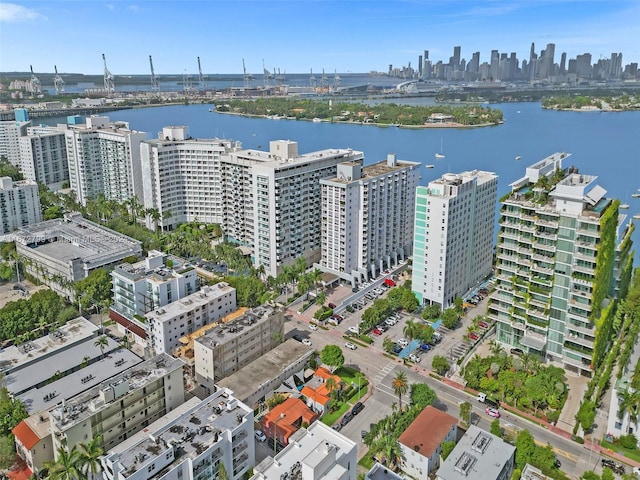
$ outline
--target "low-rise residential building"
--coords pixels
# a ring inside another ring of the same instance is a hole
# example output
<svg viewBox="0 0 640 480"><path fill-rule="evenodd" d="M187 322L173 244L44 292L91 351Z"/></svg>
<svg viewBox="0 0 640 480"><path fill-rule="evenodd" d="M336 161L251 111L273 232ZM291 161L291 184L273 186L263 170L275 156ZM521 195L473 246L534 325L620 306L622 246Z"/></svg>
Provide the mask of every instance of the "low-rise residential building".
<svg viewBox="0 0 640 480"><path fill-rule="evenodd" d="M197 273L195 267L181 259L152 249L142 261L135 263L123 263L119 265L111 272L112 280L113 302L110 308L110 317L118 324L118 329L124 333L131 334L138 343L145 343L146 331L143 325L138 325L139 328L128 328L134 319L144 323L146 314L175 301L182 299L196 292L197 288Z"/></svg>
<svg viewBox="0 0 640 480"><path fill-rule="evenodd" d="M229 389L220 389L202 401L181 406L129 440L111 449L102 459L106 480L148 480L161 478L165 480L218 478L220 466L224 466L230 480L239 480L255 465L254 419L253 410L237 400Z"/></svg>
<svg viewBox="0 0 640 480"><path fill-rule="evenodd" d="M332 373L324 367L318 367L314 373L313 377L305 384L300 393L306 397L307 405L316 412L323 414L327 413L329 401L331 400L331 391L327 388L326 383L329 378L333 379L335 389L342 388L343 383L340 377Z"/></svg>
<svg viewBox="0 0 640 480"><path fill-rule="evenodd" d="M522 471L520 478L522 480L552 480L552 477L543 474L541 470L527 463Z"/></svg>
<svg viewBox="0 0 640 480"><path fill-rule="evenodd" d="M0 370L3 376L3 383L10 395L22 401L29 413L40 412L56 405L63 399L69 398L96 385L117 373L138 363L142 360L109 337L105 337L106 345L95 345L100 333L100 328L84 318L79 317L42 337L3 349L0 353Z"/></svg>
<svg viewBox="0 0 640 480"><path fill-rule="evenodd" d="M226 283L221 282L214 285L205 287L199 291L147 313L144 317L148 339L148 345L153 348L156 353L164 352L171 353L180 345L179 339L194 332L202 327L211 324L233 312L237 309L235 288L231 287Z"/></svg>
<svg viewBox="0 0 640 480"><path fill-rule="evenodd" d="M296 376L300 381L304 381L305 367L315 350L293 339L289 339L238 370L234 373L216 382L217 387L227 388L233 391L236 398L254 409L284 382L295 385L295 380L291 377ZM301 394L305 395L304 388Z"/></svg>
<svg viewBox="0 0 640 480"><path fill-rule="evenodd" d="M260 426L265 435L282 445L288 445L290 437L304 425L302 424L310 425L319 417L317 413L312 410L299 398L289 397L288 399L274 407L260 419Z"/></svg>
<svg viewBox="0 0 640 480"><path fill-rule="evenodd" d="M622 376L616 380L611 392L611 398L609 404L609 409L607 427L607 434L612 437L616 438L633 433L640 440L640 420L633 410L635 407L628 402L628 399L633 397L640 389L640 382L634 379L640 370L637 366L640 359L640 347L636 343L626 365L622 366Z"/></svg>
<svg viewBox="0 0 640 480"><path fill-rule="evenodd" d="M436 473L438 480L464 480L468 478L476 478L486 480L505 480L510 479L514 469L515 459L515 447L505 442L498 437L475 426L471 425Z"/></svg>
<svg viewBox="0 0 640 480"><path fill-rule="evenodd" d="M440 465L441 444L446 441L455 441L457 437L457 419L431 406L427 406L400 436L398 440L402 454L401 468L408 475L414 478L425 478Z"/></svg>
<svg viewBox="0 0 640 480"><path fill-rule="evenodd" d="M83 218L81 214L65 214L64 218L49 220L20 228L11 235L16 244L17 252L23 259L28 273L60 294L71 299L75 296L73 283L85 278L94 270L98 268L111 267L121 262L124 258L133 256L138 257L142 254L141 242L121 234Z"/></svg>
<svg viewBox="0 0 640 480"><path fill-rule="evenodd" d="M184 383L183 372L184 362L163 353L110 378L100 385L66 401L49 411L54 453L61 447L69 450L80 443L85 443L99 434L101 448L109 450L175 408L184 403Z"/></svg>
<svg viewBox="0 0 640 480"><path fill-rule="evenodd" d="M320 180L322 200L321 258L318 266L321 270L338 276L354 286L376 276L386 268L390 268L411 254L413 239L413 219L415 204L415 191L418 184L420 163L398 160L394 154L389 154L387 160L363 167L360 162L347 162L338 164L336 176Z"/></svg>
<svg viewBox="0 0 640 480"><path fill-rule="evenodd" d="M10 177L0 177L0 234L7 234L19 228L38 223L42 220L41 209L38 187L36 182L30 180L18 181L14 182Z"/></svg>
<svg viewBox="0 0 640 480"><path fill-rule="evenodd" d="M250 480L279 480L285 478L292 480L319 480L323 479L342 480L357 480L357 458L356 443L346 437L320 421L316 421L307 428L301 428L289 438L289 445L273 457L268 457L259 464L254 467L254 474Z"/></svg>
<svg viewBox="0 0 640 480"><path fill-rule="evenodd" d="M209 391L213 391L218 381L234 373L279 345L284 337L284 313L282 308L264 305L250 311L230 322L217 324L208 333L194 340L194 359L195 375L197 383Z"/></svg>

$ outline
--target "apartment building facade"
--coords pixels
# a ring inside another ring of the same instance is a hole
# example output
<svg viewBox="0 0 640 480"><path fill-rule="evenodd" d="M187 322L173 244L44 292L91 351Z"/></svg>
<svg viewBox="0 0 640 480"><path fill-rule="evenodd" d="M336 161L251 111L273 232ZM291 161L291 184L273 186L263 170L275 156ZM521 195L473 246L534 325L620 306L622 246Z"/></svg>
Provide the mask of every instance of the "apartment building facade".
<svg viewBox="0 0 640 480"><path fill-rule="evenodd" d="M85 206L88 199L102 195L107 200L124 202L135 196L142 202L142 173L140 165L140 143L147 138L147 133L131 130L127 122L111 122L107 116L89 116L84 125L70 125L65 132L70 187L76 193L77 201Z"/></svg>
<svg viewBox="0 0 640 480"><path fill-rule="evenodd" d="M145 207L158 209L160 215L159 226L168 230L185 221L199 220L220 224L227 240L250 249L256 267L263 266L267 275L276 277L283 265L293 264L300 255L310 264L320 259L320 178L335 176L338 162L351 161L362 163L363 154L349 149L329 149L299 155L297 142L280 140L270 142L269 152L242 148L240 143L218 139L206 140L190 138L186 127L164 127L159 139L143 142L141 148L144 200Z"/></svg>
<svg viewBox="0 0 640 480"><path fill-rule="evenodd" d="M153 422L184 403L184 387L183 372L184 362L165 354L161 354L115 376L99 386L66 401L49 411L55 456L61 447L69 450L81 443L86 443L96 437L100 438L102 448L107 451L143 429Z"/></svg>
<svg viewBox="0 0 640 480"><path fill-rule="evenodd" d="M178 224L197 220L208 223L222 224L225 216L222 183L226 173L222 165L222 158L232 151L241 148L241 143L217 139L194 139L190 137L187 126L170 126L163 128L158 139L145 141L140 144L143 194L145 208L156 208L160 215L158 226L165 230L173 230ZM147 228L156 228L152 218L147 218ZM237 201L245 196L236 195Z"/></svg>
<svg viewBox="0 0 640 480"><path fill-rule="evenodd" d="M203 327L219 320L237 310L236 295L236 289L223 282L214 285L205 287L199 291L145 314L145 321L147 336L147 345L153 348L156 353L165 352L171 354L180 344L180 338L184 337Z"/></svg>
<svg viewBox="0 0 640 480"><path fill-rule="evenodd" d="M6 157L9 162L15 166L20 167L20 138L27 134L27 129L33 124L28 118L28 112L24 109L16 109L15 120L0 121L0 156Z"/></svg>
<svg viewBox="0 0 640 480"><path fill-rule="evenodd" d="M0 177L0 233L5 234L12 232L19 228L38 223L42 220L41 208L38 187L34 181L28 180L14 182L10 177Z"/></svg>
<svg viewBox="0 0 640 480"><path fill-rule="evenodd" d="M212 328L207 334L195 339L194 343L195 377L198 384L212 392L218 381L232 374L273 349L281 343L284 338L284 312L280 308L263 305L245 313L240 317L231 322L221 323ZM283 367L283 371L291 370ZM297 364L297 359L291 362Z"/></svg>
<svg viewBox="0 0 640 480"><path fill-rule="evenodd" d="M606 197L606 190L596 183L597 177L579 173L576 168L563 169L562 164L569 154L557 152L527 168L525 176L511 184L512 191L502 199L500 226L496 256L496 291L490 296L488 316L497 322L496 338L503 344L525 350L561 363L566 370L589 376L594 364L600 361L609 343L615 287L621 275L630 275L631 263L622 257L629 257L631 228L621 229L624 216L619 215L619 201ZM628 244L625 249L616 248L623 243ZM620 270L613 267L617 265L627 265Z"/></svg>
<svg viewBox="0 0 640 480"><path fill-rule="evenodd" d="M221 388L210 396L194 405L190 402L170 413L144 431L137 434L131 441L111 449L102 459L104 477L108 480L148 480L159 478L166 480L193 479L198 480L217 478L222 464L231 480L240 480L255 465L254 411L236 398L231 390Z"/></svg>
<svg viewBox="0 0 640 480"><path fill-rule="evenodd" d="M463 295L492 272L492 252L497 184L498 178L494 173L481 171L470 171L457 174L447 174L425 186L418 187L416 191L412 289L421 304L435 304L445 309L453 305L455 299Z"/></svg>
<svg viewBox="0 0 640 480"><path fill-rule="evenodd" d="M197 291L197 273L195 268L190 264L174 257L169 259L167 254L154 250L147 252L147 257L138 263L123 263L119 265L111 272L112 280L113 301L111 309L131 322L138 316L140 321L149 312L192 294Z"/></svg>
<svg viewBox="0 0 640 480"><path fill-rule="evenodd" d="M63 183L69 180L69 170L65 134L66 125L56 127L46 126L31 127L27 128L27 134L19 138L20 162L20 169L26 179L45 184L54 190L62 187Z"/></svg>
<svg viewBox="0 0 640 480"><path fill-rule="evenodd" d="M413 214L415 202L415 192L419 179L419 163L397 160L396 155L390 154L385 161L364 167L358 162L341 163L337 167L336 177L320 179L322 198L321 249L320 270L334 274L356 285L376 276L386 268L390 268L411 254L413 239Z"/></svg>

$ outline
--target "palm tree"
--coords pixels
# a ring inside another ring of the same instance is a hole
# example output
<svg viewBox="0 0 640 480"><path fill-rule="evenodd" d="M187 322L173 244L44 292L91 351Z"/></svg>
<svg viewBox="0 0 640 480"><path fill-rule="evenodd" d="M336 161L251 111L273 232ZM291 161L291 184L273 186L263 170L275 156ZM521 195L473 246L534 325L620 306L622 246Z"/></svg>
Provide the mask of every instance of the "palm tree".
<svg viewBox="0 0 640 480"><path fill-rule="evenodd" d="M320 269L316 268L310 272L309 275L310 280L313 282L314 289L314 293L315 293L317 297L317 291L318 283L321 281L323 272Z"/></svg>
<svg viewBox="0 0 640 480"><path fill-rule="evenodd" d="M489 343L490 351L493 357L494 356L498 356L504 350L501 344L494 339L492 339Z"/></svg>
<svg viewBox="0 0 640 480"><path fill-rule="evenodd" d="M64 447L59 447L57 454L58 459L44 463L44 468L48 469L48 474L47 478L50 480L75 480L82 477L82 473L78 467L78 463L79 453L75 445L74 446L69 453Z"/></svg>
<svg viewBox="0 0 640 480"><path fill-rule="evenodd" d="M398 395L398 402L399 410L402 411L402 395L408 391L409 385L406 373L401 371L397 373L392 383L392 387L396 395Z"/></svg>
<svg viewBox="0 0 640 480"><path fill-rule="evenodd" d="M103 334L103 335L99 336L94 343L94 346L96 346L100 348L102 356L104 357L104 350L108 345L109 344L107 336Z"/></svg>
<svg viewBox="0 0 640 480"><path fill-rule="evenodd" d="M329 377L325 382L325 386L328 391L329 391L330 395L332 394L334 390L338 388L338 385L334 377Z"/></svg>
<svg viewBox="0 0 640 480"><path fill-rule="evenodd" d="M404 336L410 340L412 340L419 337L419 335L422 325L412 320L407 320L403 332Z"/></svg>
<svg viewBox="0 0 640 480"><path fill-rule="evenodd" d="M161 219L161 215L158 209L156 208L149 208L145 210L145 214L152 220L154 227L154 232L157 233L158 231L159 220Z"/></svg>
<svg viewBox="0 0 640 480"><path fill-rule="evenodd" d="M96 436L87 443L81 443L79 447L78 458L79 469L90 479L96 478L101 469L99 458L104 454L104 450L101 445L101 436Z"/></svg>

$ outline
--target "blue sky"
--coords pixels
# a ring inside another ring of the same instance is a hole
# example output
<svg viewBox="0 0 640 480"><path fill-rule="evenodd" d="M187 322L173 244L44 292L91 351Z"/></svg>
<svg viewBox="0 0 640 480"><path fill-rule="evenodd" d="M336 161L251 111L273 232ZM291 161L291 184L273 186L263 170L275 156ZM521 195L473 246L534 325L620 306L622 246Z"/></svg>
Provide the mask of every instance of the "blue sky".
<svg viewBox="0 0 640 480"><path fill-rule="evenodd" d="M263 59L267 68L296 73L328 71L351 72L386 71L389 66L417 65L418 55L429 49L431 61L448 61L456 44L462 47L462 57L468 60L474 51L480 51L480 62L489 61L490 51L515 52L520 60L528 57L531 42L535 42L537 53L548 43L556 43L556 63L563 51L570 58L589 51L595 60L615 52L623 52L623 64L640 61L640 0L342 0L238 0L164 1L150 0L54 0L0 2L0 71L27 71L31 63L36 72L51 72L56 64L59 71L101 74L103 68L101 54L105 52L110 71L115 75L149 73L148 56L152 54L156 74L197 72L197 59L200 55L204 73L241 73L243 57L250 73L261 73Z"/></svg>

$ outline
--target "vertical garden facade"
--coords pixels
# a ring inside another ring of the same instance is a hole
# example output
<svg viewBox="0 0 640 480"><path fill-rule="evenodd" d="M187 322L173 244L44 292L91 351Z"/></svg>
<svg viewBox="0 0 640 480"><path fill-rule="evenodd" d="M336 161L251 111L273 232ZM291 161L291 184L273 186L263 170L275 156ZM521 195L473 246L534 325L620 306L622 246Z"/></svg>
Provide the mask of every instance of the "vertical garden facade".
<svg viewBox="0 0 640 480"><path fill-rule="evenodd" d="M557 153L527 168L525 176L511 185L512 191L502 199L500 223L496 253L496 290L490 298L488 316L497 322L497 340L506 345L561 363L565 369L586 375L600 362L610 338L615 296L624 282L620 282L629 264L630 247L617 249L616 245L630 244L630 228L620 231L619 201L606 198L606 191L596 183L597 177L579 173L575 168L562 170L562 161L569 155Z"/></svg>

